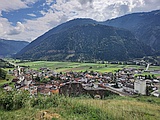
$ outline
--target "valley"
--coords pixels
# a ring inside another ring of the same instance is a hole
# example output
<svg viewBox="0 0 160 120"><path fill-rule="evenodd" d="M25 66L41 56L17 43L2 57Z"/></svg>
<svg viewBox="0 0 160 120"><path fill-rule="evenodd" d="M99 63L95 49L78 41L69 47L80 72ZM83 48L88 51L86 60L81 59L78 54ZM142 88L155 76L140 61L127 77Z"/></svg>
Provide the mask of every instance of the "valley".
<svg viewBox="0 0 160 120"><path fill-rule="evenodd" d="M147 0L139 3L138 1L130 3L129 7L129 1L124 3L120 0L117 4L111 4L106 6L104 10L97 12L100 8L95 7L98 3L94 0L84 1L78 0L77 4L82 7L72 11L63 8L62 4L67 4L74 1L64 0L59 4L58 0L36 1L20 0L18 4L14 4L14 8L7 7L1 2L3 7L0 10L0 120L159 120L160 116L160 38L160 11L159 9L148 12L145 8L142 9L138 4L143 3L147 4ZM142 12L133 13L132 8L138 5L138 9L146 11ZM79 11L84 10L90 6L85 15L80 15ZM61 7L66 11L60 11ZM112 10L117 8L117 12ZM67 8L71 8L74 4ZM34 6L37 10L33 10ZM93 14L89 12L93 10ZM6 6L12 6L11 4ZM67 13L69 15L63 15ZM102 2L101 7L103 8Z"/></svg>

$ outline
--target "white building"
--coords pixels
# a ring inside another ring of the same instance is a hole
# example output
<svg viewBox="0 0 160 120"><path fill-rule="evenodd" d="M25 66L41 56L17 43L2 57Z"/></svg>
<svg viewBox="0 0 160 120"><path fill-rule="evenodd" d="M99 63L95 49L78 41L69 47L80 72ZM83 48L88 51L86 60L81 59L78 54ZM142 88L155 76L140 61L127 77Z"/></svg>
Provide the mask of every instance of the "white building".
<svg viewBox="0 0 160 120"><path fill-rule="evenodd" d="M137 93L144 95L146 95L146 81L142 79L137 79L134 83L134 92Z"/></svg>

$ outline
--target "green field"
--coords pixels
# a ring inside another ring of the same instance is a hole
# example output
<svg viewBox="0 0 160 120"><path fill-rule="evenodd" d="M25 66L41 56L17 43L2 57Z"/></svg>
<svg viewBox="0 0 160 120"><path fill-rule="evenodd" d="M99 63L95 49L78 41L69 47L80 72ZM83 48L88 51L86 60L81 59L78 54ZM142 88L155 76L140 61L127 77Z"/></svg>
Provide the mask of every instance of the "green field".
<svg viewBox="0 0 160 120"><path fill-rule="evenodd" d="M0 79L0 86L2 86L2 85L11 83L12 79L15 78L14 76L7 74L5 81L4 79ZM12 84L13 84L13 83L12 82Z"/></svg>
<svg viewBox="0 0 160 120"><path fill-rule="evenodd" d="M106 64L90 63L86 63L70 62L63 62L47 61L37 61L35 62L30 62L20 63L17 65L26 66L30 66L31 69L39 70L39 68L44 67L50 68L52 70L59 72L78 71L76 72L81 71L95 71L103 73L106 72L114 72L119 69L128 68L141 68L145 69L145 66L129 65L110 64ZM150 66L149 70L160 70L160 66ZM155 74L155 76L160 76L160 74ZM150 74L147 72L143 74Z"/></svg>
<svg viewBox="0 0 160 120"><path fill-rule="evenodd" d="M39 70L40 68L45 67L50 68L50 69L55 71L58 72L66 72L73 71L77 72L84 71L95 71L103 73L106 72L114 72L119 69L128 68L141 68L145 69L145 66L129 65L110 64L106 64L90 63L86 63L70 62L63 62L47 61L36 61L34 62L29 62L19 63L16 65L25 66L30 66L31 69ZM7 75L6 80L0 80L0 86L6 83L10 83L10 82L14 77L10 75ZM149 70L160 70L160 66L151 66L150 65ZM141 75L152 75L152 74L148 72L145 72ZM14 68L5 68L6 71L10 70L8 69L12 70ZM156 75L156 77L160 76L160 74L154 74L155 77ZM15 61L11 60L8 62L13 62L15 65ZM9 79L9 81L5 81L8 79Z"/></svg>

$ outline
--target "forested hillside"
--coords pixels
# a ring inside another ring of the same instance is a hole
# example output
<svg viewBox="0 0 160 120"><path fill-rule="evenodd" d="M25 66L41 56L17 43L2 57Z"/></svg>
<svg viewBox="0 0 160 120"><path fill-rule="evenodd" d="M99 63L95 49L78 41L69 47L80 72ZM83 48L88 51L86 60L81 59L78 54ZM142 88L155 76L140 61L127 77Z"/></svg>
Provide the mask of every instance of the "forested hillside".
<svg viewBox="0 0 160 120"><path fill-rule="evenodd" d="M131 31L139 40L149 45L153 48L158 52L160 53L160 20L160 10L156 10L156 11L149 12L135 13L127 15L120 17L114 19L108 20L105 22L102 23L104 24L116 27L127 29Z"/></svg>
<svg viewBox="0 0 160 120"><path fill-rule="evenodd" d="M152 51L150 47L137 40L132 33L127 30L111 27L105 25L95 24L87 24L83 25L80 25L70 28L65 31L59 32L51 35L47 38L42 41L38 42L38 38L36 41L37 44L33 47L30 47L33 43L26 47L24 51L23 49L20 53L17 54L16 58L27 59L49 60L69 60L73 61L94 60L125 60L130 58L141 57L152 54ZM26 50L28 46L29 48L31 48Z"/></svg>

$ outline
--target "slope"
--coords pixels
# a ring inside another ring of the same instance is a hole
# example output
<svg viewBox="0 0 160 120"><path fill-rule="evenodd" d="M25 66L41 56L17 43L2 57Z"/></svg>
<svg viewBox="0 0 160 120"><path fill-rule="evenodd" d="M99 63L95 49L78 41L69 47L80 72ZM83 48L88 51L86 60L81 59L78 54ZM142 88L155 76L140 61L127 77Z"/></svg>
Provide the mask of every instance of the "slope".
<svg viewBox="0 0 160 120"><path fill-rule="evenodd" d="M20 41L8 40L0 39L0 56L2 56L3 57L12 55L18 52L27 45L30 44L28 42L24 41Z"/></svg>
<svg viewBox="0 0 160 120"><path fill-rule="evenodd" d="M134 33L137 38L143 42L148 44L149 45L157 51L160 51L160 18L160 10L156 10L156 11L149 12L135 13L127 15L117 18L109 20L106 21L101 24L103 24L112 26L126 29L130 30L133 34Z"/></svg>
<svg viewBox="0 0 160 120"><path fill-rule="evenodd" d="M56 33L62 32L66 30L75 26L80 25L91 24L98 23L98 22L91 19L83 18L85 19L79 18L78 19L74 19L66 22L67 23L63 23L54 28L50 30L44 34L38 37L38 38L31 42L31 44L30 44L20 51L19 54L23 54L26 50L30 49L36 46L41 42L47 38L51 35L52 35Z"/></svg>
<svg viewBox="0 0 160 120"><path fill-rule="evenodd" d="M41 41L40 39L38 43L38 39L36 40L37 44L33 47L29 47L34 43L32 43L15 56L18 58L25 59L51 60L64 60L77 61L90 60L88 61L97 60L125 60L130 58L141 57L152 53L152 50L147 46L136 39L132 33L127 30L111 27L104 25L97 24L93 23L95 24L88 24L80 25L73 27L69 28L64 31L59 32L51 35L45 39ZM28 48L30 49L25 49Z"/></svg>

